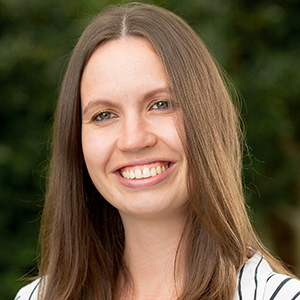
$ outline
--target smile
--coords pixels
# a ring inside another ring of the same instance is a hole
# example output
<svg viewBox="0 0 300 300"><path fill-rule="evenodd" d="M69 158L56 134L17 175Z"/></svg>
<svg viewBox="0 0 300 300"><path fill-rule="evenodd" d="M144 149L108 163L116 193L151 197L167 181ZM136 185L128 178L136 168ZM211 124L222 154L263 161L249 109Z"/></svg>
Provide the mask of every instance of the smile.
<svg viewBox="0 0 300 300"><path fill-rule="evenodd" d="M120 173L123 178L128 179L132 179L130 180L137 179L142 179L156 176L162 173L169 168L169 163L164 165L159 165L156 167L147 168L149 167L142 168L135 168L128 170L121 170Z"/></svg>

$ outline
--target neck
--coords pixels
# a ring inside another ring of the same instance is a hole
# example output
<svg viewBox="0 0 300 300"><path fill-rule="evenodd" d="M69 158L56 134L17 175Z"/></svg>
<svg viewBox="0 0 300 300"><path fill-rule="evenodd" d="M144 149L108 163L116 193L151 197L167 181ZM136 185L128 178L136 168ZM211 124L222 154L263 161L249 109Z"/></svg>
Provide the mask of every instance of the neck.
<svg viewBox="0 0 300 300"><path fill-rule="evenodd" d="M182 262L183 256L182 251L178 252L178 257L176 257L180 240L185 226L185 216L181 215L156 219L147 218L143 219L122 215L122 217L125 233L125 250L124 259L128 269L134 288L130 293L129 299L172 299L176 294L176 288L180 287L183 277L184 271L181 267L185 264L176 265L175 271L175 259ZM173 273L176 272L176 280Z"/></svg>

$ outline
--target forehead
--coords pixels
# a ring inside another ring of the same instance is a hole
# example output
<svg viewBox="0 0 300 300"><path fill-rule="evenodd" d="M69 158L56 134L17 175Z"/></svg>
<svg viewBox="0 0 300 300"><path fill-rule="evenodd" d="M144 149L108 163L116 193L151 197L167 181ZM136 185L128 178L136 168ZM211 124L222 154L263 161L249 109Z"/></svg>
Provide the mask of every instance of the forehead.
<svg viewBox="0 0 300 300"><path fill-rule="evenodd" d="M84 99L88 95L101 91L102 93L107 94L117 91L130 94L130 90L135 91L144 89L159 88L166 88L167 85L164 71L159 58L150 43L146 39L138 37L130 37L117 40L112 40L105 43L96 49L89 60L84 70L81 83L81 95Z"/></svg>
<svg viewBox="0 0 300 300"><path fill-rule="evenodd" d="M106 67L114 68L112 67L124 68L133 65L137 66L143 62L146 62L150 60L154 63L159 63L160 65L159 59L153 47L149 41L141 37L136 37L127 37L115 40L110 40L101 45L94 51L89 60L85 68L84 72L86 73L87 69L91 69L92 66L96 64L101 64L103 69Z"/></svg>

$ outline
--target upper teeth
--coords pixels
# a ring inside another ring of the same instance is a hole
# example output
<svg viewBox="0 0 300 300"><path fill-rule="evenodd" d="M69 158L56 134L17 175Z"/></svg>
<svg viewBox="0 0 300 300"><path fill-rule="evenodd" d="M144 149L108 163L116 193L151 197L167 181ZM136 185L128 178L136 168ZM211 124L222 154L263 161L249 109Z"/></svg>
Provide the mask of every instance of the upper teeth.
<svg viewBox="0 0 300 300"><path fill-rule="evenodd" d="M162 173L167 169L168 169L169 165L165 165L167 166L162 166L154 167L150 169L147 167L141 170L142 169L139 169L124 171L121 172L122 176L127 179L139 179L151 177L155 176Z"/></svg>

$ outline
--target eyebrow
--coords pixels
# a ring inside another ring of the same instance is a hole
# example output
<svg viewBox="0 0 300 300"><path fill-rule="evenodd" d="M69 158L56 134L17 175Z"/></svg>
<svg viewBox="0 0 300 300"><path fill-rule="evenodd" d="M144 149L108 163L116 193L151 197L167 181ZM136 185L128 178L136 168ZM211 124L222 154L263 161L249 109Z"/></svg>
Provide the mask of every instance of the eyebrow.
<svg viewBox="0 0 300 300"><path fill-rule="evenodd" d="M82 113L82 115L85 115L88 111L94 107L99 105L108 106L112 106L112 102L108 100L103 100L100 99L96 100L90 101L84 109ZM161 88L155 89L149 92L144 95L143 99L146 100L156 95L157 94L165 92L166 93L172 94L174 92L168 87L164 88Z"/></svg>
<svg viewBox="0 0 300 300"><path fill-rule="evenodd" d="M100 105L100 104L104 106L110 106L113 104L110 101L106 100L94 100L88 103L88 104L84 109L82 113L82 115L84 115L91 109L96 106Z"/></svg>

